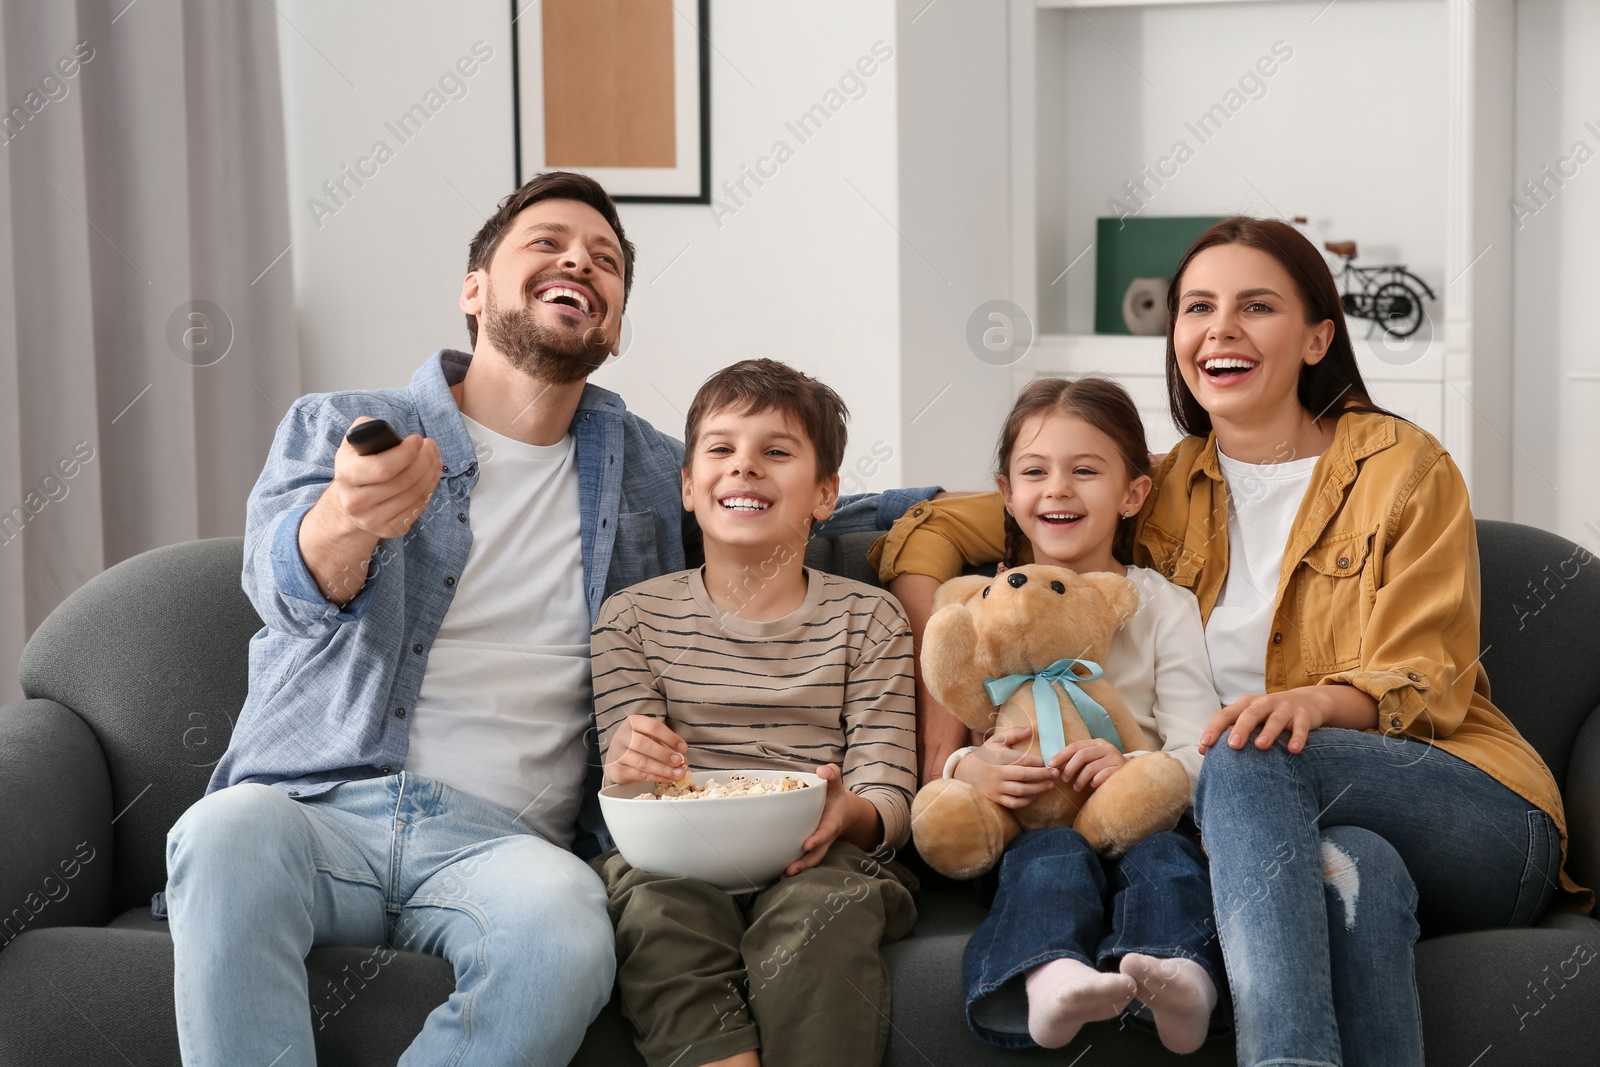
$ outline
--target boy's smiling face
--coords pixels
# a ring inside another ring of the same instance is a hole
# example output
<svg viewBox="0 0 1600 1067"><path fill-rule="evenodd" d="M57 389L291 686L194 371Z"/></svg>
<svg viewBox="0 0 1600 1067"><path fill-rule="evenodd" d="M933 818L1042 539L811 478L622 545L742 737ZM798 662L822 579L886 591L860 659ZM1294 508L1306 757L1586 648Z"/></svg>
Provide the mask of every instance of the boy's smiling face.
<svg viewBox="0 0 1600 1067"><path fill-rule="evenodd" d="M682 496L685 509L695 513L709 550L713 546L767 550L786 544L803 546L812 521L827 519L836 504L839 480L837 472L818 478L816 449L799 422L781 410L771 408L748 414L730 408L712 412L701 422L697 441L689 443L689 462L683 474Z"/></svg>

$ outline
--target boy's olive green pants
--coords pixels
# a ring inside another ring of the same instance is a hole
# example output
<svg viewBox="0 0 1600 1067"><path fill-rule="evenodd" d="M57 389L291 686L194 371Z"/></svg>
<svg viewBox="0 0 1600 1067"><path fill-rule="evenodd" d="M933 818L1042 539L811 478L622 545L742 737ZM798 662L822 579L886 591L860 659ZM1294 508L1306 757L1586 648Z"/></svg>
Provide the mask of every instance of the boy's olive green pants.
<svg viewBox="0 0 1600 1067"><path fill-rule="evenodd" d="M618 979L623 1012L635 1028L641 1052L652 1067L690 1067L758 1048L763 1066L878 1067L885 1048L890 1008L888 972L878 946L905 936L915 923L914 876L896 864L879 862L851 844L836 842L819 865L755 894L732 895L696 879L655 875L635 869L614 851L594 862L609 889L610 913L617 932Z"/></svg>

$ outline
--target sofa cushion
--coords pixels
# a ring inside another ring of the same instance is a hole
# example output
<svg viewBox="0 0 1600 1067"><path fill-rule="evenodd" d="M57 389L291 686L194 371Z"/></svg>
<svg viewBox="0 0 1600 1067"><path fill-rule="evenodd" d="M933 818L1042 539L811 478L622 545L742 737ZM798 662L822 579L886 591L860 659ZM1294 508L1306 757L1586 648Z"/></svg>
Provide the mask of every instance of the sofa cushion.
<svg viewBox="0 0 1600 1067"><path fill-rule="evenodd" d="M1482 582L1480 646L1494 701L1540 754L1563 787L1574 742L1589 713L1600 706L1600 611L1600 565L1585 549L1551 533L1515 523L1481 520L1477 524Z"/></svg>
<svg viewBox="0 0 1600 1067"><path fill-rule="evenodd" d="M179 1064L173 991L173 950L166 924L149 918L148 908L135 908L106 928L57 928L26 932L0 953L0 998L10 1020L28 1019L26 1027L10 1023L0 1029L0 1064L99 1063ZM372 947L313 948L306 961L318 1061L362 1067L394 1064L422 1027L426 1015L454 989L451 967L442 959L406 952L392 952L386 962L374 963Z"/></svg>

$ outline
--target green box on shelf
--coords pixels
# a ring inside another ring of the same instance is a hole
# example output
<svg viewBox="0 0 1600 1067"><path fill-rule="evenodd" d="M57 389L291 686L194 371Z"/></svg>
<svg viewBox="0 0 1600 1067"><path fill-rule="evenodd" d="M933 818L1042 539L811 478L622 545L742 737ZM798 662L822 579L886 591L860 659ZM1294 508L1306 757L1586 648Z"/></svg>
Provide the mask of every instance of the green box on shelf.
<svg viewBox="0 0 1600 1067"><path fill-rule="evenodd" d="M1156 277L1170 278L1179 261L1196 238L1224 216L1175 216L1161 217L1097 218L1096 263L1095 333L1129 335L1122 313L1123 299L1129 285L1137 278Z"/></svg>

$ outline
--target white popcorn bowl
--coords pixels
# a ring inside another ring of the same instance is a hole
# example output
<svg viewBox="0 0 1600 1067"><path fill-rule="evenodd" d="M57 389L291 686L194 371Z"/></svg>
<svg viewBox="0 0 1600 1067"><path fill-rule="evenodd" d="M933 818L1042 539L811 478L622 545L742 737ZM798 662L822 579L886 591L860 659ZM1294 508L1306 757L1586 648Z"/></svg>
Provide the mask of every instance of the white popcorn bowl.
<svg viewBox="0 0 1600 1067"><path fill-rule="evenodd" d="M788 865L803 854L802 844L819 824L826 797L826 782L815 773L752 769L695 772L697 784L714 779L725 784L733 774L771 780L793 776L808 787L780 793L701 799L638 799L655 788L651 781L605 787L599 794L603 816L621 854L633 867L658 874L696 878L731 893L757 891L774 883Z"/></svg>

